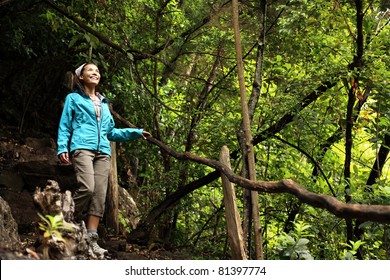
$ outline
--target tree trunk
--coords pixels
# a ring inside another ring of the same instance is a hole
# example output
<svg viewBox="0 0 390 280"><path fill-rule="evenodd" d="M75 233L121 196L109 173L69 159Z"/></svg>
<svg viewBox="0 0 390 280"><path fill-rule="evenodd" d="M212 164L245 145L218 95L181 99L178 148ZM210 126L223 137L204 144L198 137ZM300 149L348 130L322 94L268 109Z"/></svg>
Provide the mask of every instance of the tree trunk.
<svg viewBox="0 0 390 280"><path fill-rule="evenodd" d="M44 189L37 188L33 196L33 201L36 208L40 214L43 221L40 223L41 234L37 242L40 246L37 248L38 252L42 252L45 259L66 260L79 260L106 259L104 254L95 254L92 249L92 245L87 236L87 231L84 222L78 223L74 220L74 202L70 191L62 193L57 182L49 179Z"/></svg>
<svg viewBox="0 0 390 280"><path fill-rule="evenodd" d="M246 93L244 76L241 45L239 26L238 15L238 0L232 0L233 12L233 24L235 37L235 41L236 55L238 75L240 90L240 95L244 130L246 143L246 147L244 151L244 158L247 159L249 172L249 176L250 180L256 180L255 162L253 142L252 135L250 128L250 123L248 111L248 107L246 99ZM256 259L263 259L262 245L261 236L260 221L258 203L258 192L251 192L252 214L254 226L255 249Z"/></svg>
<svg viewBox="0 0 390 280"><path fill-rule="evenodd" d="M248 110L250 122L252 123L253 117L261 94L261 90L263 71L263 67L265 43L266 26L265 22L266 16L266 0L260 0L259 17L259 36L257 44L257 48L256 67L254 75L253 85L252 92L249 99L248 106ZM250 246L251 242L252 222L252 206L251 202L252 198L251 191L245 189L243 193L243 201L244 209L243 220L244 238L246 245L248 257L251 255L251 250ZM245 150L245 137L244 135L243 122L238 133L238 138L242 152ZM241 176L248 178L249 174L248 168L246 159L243 162L243 166Z"/></svg>
<svg viewBox="0 0 390 280"><path fill-rule="evenodd" d="M241 219L238 210L236 202L236 197L234 189L232 184L225 175L221 175L222 181L224 197L225 212L226 214L227 230L230 244L232 252L232 259L242 260L246 260L247 258L245 251L243 237L243 232L241 224ZM229 168L231 168L228 148L225 146L223 146L220 155L220 161L224 164Z"/></svg>
<svg viewBox="0 0 390 280"><path fill-rule="evenodd" d="M351 198L349 191L351 188L350 183L350 167L352 156L352 145L353 114L353 110L356 99L356 96L359 90L359 73L362 67L363 59L364 41L363 32L363 17L364 17L362 0L355 0L356 12L356 28L357 32L356 41L357 52L354 58L352 65L350 65L351 70L356 71L357 69L357 73L352 81L348 94L347 115L346 113L345 149L344 178L346 182L345 195L346 203L350 202ZM346 219L347 229L347 243L352 240L353 236L353 227L351 219Z"/></svg>
<svg viewBox="0 0 390 280"><path fill-rule="evenodd" d="M112 153L111 160L111 171L109 176L109 180L106 200L105 219L105 223L107 228L113 229L117 234L119 231L119 223L118 219L119 215L118 187L117 167L116 146L116 142L111 142L111 149Z"/></svg>

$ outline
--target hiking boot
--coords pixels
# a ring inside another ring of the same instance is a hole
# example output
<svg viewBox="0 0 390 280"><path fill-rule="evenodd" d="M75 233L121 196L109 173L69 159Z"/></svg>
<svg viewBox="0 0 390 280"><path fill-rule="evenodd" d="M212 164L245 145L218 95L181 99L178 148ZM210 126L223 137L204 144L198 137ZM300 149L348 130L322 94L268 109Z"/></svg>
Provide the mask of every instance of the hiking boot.
<svg viewBox="0 0 390 280"><path fill-rule="evenodd" d="M90 246L90 247L95 255L102 256L108 254L108 250L104 249L99 246L97 242L99 237L97 233L88 233L88 238Z"/></svg>

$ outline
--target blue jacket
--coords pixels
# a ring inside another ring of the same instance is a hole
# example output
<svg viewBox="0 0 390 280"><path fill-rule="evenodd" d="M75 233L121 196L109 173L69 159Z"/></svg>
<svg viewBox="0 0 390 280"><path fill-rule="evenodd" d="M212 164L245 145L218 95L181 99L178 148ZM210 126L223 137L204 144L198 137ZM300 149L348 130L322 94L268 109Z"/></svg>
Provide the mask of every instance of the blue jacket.
<svg viewBox="0 0 390 280"><path fill-rule="evenodd" d="M115 128L115 124L108 105L108 100L100 94L98 96L101 101L101 117L100 122L97 121L93 101L82 91L80 92L73 92L67 95L64 106L59 126L57 143L58 147L57 155L66 152L72 152L77 149L84 149L96 151L111 155L110 141L121 142L137 139L141 137L143 129L126 128L120 129Z"/></svg>

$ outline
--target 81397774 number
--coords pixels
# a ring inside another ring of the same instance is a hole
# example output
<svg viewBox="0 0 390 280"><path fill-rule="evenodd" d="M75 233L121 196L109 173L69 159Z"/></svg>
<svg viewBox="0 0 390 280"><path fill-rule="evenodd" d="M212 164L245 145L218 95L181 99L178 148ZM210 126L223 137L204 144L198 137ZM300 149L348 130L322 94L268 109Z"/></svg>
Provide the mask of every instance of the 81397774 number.
<svg viewBox="0 0 390 280"><path fill-rule="evenodd" d="M219 267L218 272L219 275L264 275L266 274L265 267Z"/></svg>

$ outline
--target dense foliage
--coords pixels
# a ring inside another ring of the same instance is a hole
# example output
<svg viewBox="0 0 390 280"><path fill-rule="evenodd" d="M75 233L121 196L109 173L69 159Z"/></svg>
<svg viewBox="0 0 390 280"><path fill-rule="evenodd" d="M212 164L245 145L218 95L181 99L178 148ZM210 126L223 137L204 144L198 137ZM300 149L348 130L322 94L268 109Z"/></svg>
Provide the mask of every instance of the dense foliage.
<svg viewBox="0 0 390 280"><path fill-rule="evenodd" d="M64 74L85 61L94 60L100 67L103 77L100 90L112 100L114 109L130 122L151 132L153 136L179 152L188 152L216 160L222 146L227 145L232 152L241 149L237 139L241 118L230 1L129 0L71 1L2 1L0 6L1 54L0 78L2 83L0 117L23 131L33 127L55 134L61 102L67 91L62 85ZM266 26L261 92L252 121L258 179L268 181L290 178L311 191L331 195L345 202L390 205L389 165L387 155L389 146L390 78L390 8L386 0L369 1L281 0L267 1ZM390 258L390 229L388 224L342 220L325 211L302 204L289 194L259 194L261 222L265 259L342 259L346 258L385 259ZM220 179L198 187L165 210L154 223L153 236L174 246L186 248L199 258L229 258L229 252ZM204 177L213 171L210 167L174 159L150 144L133 142L118 145L120 184L134 196L145 218L151 209L179 190ZM256 78L260 25L260 1L240 1L240 26L248 97ZM234 171L239 174L242 162L239 151L231 161ZM236 185L238 199L242 197L242 189ZM373 170L378 175L370 180ZM240 210L245 206L239 199ZM30 114L38 117L25 119ZM385 151L384 159L379 156Z"/></svg>

